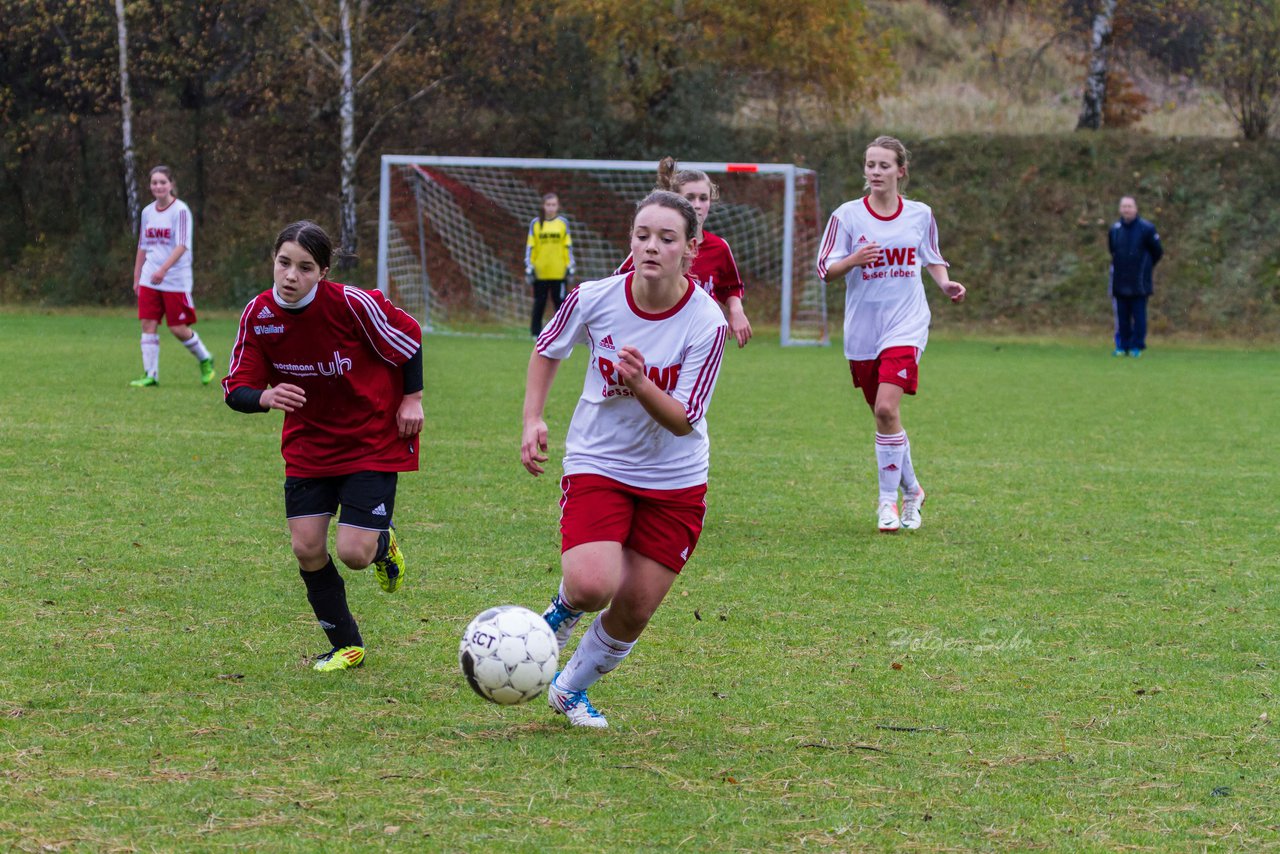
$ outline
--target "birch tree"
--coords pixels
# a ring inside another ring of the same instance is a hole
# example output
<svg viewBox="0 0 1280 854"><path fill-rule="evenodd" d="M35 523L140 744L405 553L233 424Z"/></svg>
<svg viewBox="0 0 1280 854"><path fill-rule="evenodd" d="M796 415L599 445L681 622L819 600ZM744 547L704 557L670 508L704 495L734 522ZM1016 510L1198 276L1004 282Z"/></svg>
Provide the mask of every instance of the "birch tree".
<svg viewBox="0 0 1280 854"><path fill-rule="evenodd" d="M1094 17L1091 34L1089 71L1085 84L1082 109L1076 128L1096 130L1102 126L1103 108L1105 101L1110 49L1113 31L1113 22L1118 0L1101 0L1100 7Z"/></svg>
<svg viewBox="0 0 1280 854"><path fill-rule="evenodd" d="M136 161L133 141L132 118L132 104L129 79L128 50L128 39L124 0L115 0L117 21L121 107L122 140L126 198L133 235L137 235L140 225L140 208L136 176Z"/></svg>
<svg viewBox="0 0 1280 854"><path fill-rule="evenodd" d="M391 113L424 96L443 81L439 77L387 109L373 122L358 143L356 129L358 114L357 97L377 74L407 52L414 44L420 22L416 22L403 29L385 49L375 53L362 73L356 68L360 58L369 52L364 43L371 20L367 2L354 3L350 0L338 0L334 25L326 25L327 11L319 7L316 0L297 0L309 24L299 31L320 68L338 83L340 171L338 265L341 270L357 266L358 194L358 167L360 156L379 125Z"/></svg>

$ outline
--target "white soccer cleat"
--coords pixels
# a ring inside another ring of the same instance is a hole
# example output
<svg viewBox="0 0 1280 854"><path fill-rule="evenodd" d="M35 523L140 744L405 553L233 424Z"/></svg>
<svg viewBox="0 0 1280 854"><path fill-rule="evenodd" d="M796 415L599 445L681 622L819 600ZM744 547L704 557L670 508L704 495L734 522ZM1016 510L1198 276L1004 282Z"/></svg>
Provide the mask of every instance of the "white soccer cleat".
<svg viewBox="0 0 1280 854"><path fill-rule="evenodd" d="M899 515L896 502L890 501L882 501L879 506L878 513L878 527L880 532L885 533L893 533L898 531L902 524Z"/></svg>
<svg viewBox="0 0 1280 854"><path fill-rule="evenodd" d="M593 728L608 728L608 722L604 715L594 708L584 691L570 692L559 689L554 679L547 689L548 704L555 712L565 715L572 725Z"/></svg>
<svg viewBox="0 0 1280 854"><path fill-rule="evenodd" d="M900 522L903 529L910 530L916 530L920 528L922 523L921 511L926 495L921 485L917 483L915 494L910 495L904 494L902 501Z"/></svg>

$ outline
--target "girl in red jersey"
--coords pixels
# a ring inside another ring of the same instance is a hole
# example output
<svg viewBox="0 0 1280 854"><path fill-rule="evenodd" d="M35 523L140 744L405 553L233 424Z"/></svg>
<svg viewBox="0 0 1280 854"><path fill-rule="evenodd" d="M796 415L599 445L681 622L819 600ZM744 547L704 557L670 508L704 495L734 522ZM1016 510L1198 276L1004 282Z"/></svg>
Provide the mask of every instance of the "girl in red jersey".
<svg viewBox="0 0 1280 854"><path fill-rule="evenodd" d="M197 320L192 294L193 282L192 271L193 220L189 207L176 197L176 188L170 168L159 164L150 171L149 184L155 200L142 211L138 246L133 273L133 289L137 298L141 332L140 342L144 374L130 384L135 387L154 387L158 385L160 338L157 330L161 319L167 320L170 331L198 361L202 384L209 385L215 377L213 358L193 327Z"/></svg>
<svg viewBox="0 0 1280 854"><path fill-rule="evenodd" d="M881 135L865 149L864 174L869 195L840 206L829 219L817 260L818 273L825 281L846 280L844 345L855 387L861 388L876 421L875 449L879 483L877 521L880 532L920 528L925 493L915 474L910 448L900 417L902 395L917 393L918 363L926 344L931 316L920 273L922 264L947 297L956 304L965 298L965 286L949 278L948 265L938 249L936 224L929 206L900 197L899 189L908 179L908 152L898 139ZM899 487L902 491L902 511L897 504Z"/></svg>
<svg viewBox="0 0 1280 854"><path fill-rule="evenodd" d="M364 643L347 603L344 583L328 551L329 522L341 506L336 539L337 558L354 571L374 564L381 589L392 594L402 585L407 569L392 526L398 472L418 470L418 437L423 425L421 332L418 323L381 294L327 281L333 242L314 222L300 221L286 227L275 240L274 287L253 298L242 314L228 374L223 381L226 403L238 411L254 413L278 409L285 413L281 449L285 462L285 507L294 551L313 611L333 648L315 661L316 671L338 671L363 664Z"/></svg>
<svg viewBox="0 0 1280 854"><path fill-rule="evenodd" d="M719 189L702 170L678 169L676 159L667 156L658 165L656 189L668 190L684 197L691 203L698 217L697 253L687 274L693 281L713 296L724 306L730 333L742 349L752 336L752 329L742 305L744 287L729 244L720 237L702 229L712 205L719 197ZM634 270L633 256L629 256L615 272L622 273Z"/></svg>
<svg viewBox="0 0 1280 854"><path fill-rule="evenodd" d="M638 270L579 285L538 339L529 363L523 417L521 462L533 476L541 475L547 458L548 431L542 412L559 364L580 343L591 350L583 389L566 436L561 487L562 583L545 615L562 649L583 612L603 609L547 691L550 706L576 726L607 727L606 719L587 699L586 690L602 675L616 668L631 650L697 544L703 524L709 455L705 416L714 388L727 335L727 324L713 299L684 275L693 256L698 223L694 207L680 195L656 190L638 205L631 233L631 248Z"/></svg>

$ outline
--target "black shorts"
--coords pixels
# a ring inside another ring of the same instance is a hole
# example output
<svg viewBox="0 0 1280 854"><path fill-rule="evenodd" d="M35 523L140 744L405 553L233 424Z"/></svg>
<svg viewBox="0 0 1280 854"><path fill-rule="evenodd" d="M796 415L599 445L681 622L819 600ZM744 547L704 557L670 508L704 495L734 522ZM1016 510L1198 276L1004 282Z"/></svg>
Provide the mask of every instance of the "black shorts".
<svg viewBox="0 0 1280 854"><path fill-rule="evenodd" d="M291 519L325 515L334 516L341 505L339 524L365 529L379 531L388 530L394 509L398 475L394 472L361 471L347 475L321 478L286 477L284 485L286 518Z"/></svg>

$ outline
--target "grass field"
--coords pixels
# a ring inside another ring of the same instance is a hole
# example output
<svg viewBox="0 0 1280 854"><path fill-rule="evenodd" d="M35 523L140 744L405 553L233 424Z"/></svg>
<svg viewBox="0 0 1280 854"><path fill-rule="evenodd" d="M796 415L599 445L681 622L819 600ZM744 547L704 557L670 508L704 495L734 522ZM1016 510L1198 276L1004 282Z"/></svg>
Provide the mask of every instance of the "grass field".
<svg viewBox="0 0 1280 854"><path fill-rule="evenodd" d="M607 732L570 731L541 701L508 710L478 701L456 671L457 637L473 614L506 601L540 609L558 583L557 479L530 479L518 465L519 410L529 342L515 338L429 338L424 471L402 478L396 517L412 575L396 597L382 595L373 578L347 573L348 594L370 650L363 670L323 678L307 665L326 645L309 612L282 521L279 415L237 415L197 381L195 362L166 335L159 389L128 388L139 371L136 322L126 312L88 315L0 312L0 444L4 667L0 667L0 847L25 851L666 850L1280 850L1280 704L1280 525L1276 510L1280 426L1280 351L1161 346L1141 360L1111 359L1108 342L935 339L924 361L922 393L903 412L928 500L922 531L889 537L875 533L871 418L850 387L839 349L781 349L765 338L728 355L710 415L713 469L704 541L633 655L591 693L613 725ZM563 370L548 413L554 439L561 439L583 367L580 354ZM222 367L235 318L220 315L200 324Z"/></svg>

